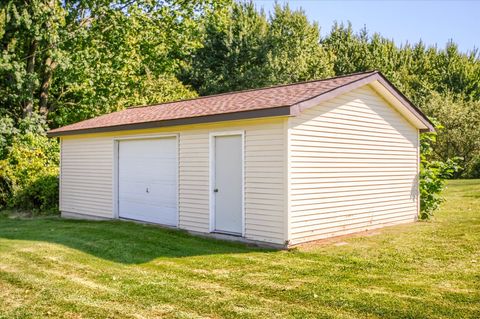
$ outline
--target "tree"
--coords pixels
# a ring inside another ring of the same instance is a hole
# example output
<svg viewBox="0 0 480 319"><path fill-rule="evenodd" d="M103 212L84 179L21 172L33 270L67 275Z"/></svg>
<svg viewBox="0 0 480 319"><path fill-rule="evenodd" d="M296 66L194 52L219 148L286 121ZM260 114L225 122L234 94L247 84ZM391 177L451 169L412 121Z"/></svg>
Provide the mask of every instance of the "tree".
<svg viewBox="0 0 480 319"><path fill-rule="evenodd" d="M456 177L468 177L480 155L480 101L470 101L460 97L457 97L451 93L442 94L436 93L432 93L432 98L425 104L424 109L429 116L440 119L443 127L438 133L433 151L436 159L444 161L454 157L460 157L459 164L462 168L456 175Z"/></svg>
<svg viewBox="0 0 480 319"><path fill-rule="evenodd" d="M136 104L162 102L166 100L189 97L196 95L176 79L175 74L198 43L198 20L211 6L210 1L193 1L169 0L160 2L149 0L132 1L128 0L10 0L1 5L2 17L0 28L0 112L18 120L37 112L46 116L51 126L62 125Z"/></svg>
<svg viewBox="0 0 480 319"><path fill-rule="evenodd" d="M280 84L325 77L334 74L331 66L330 57L320 44L320 35L318 25L310 23L302 11L293 11L287 6L283 7L276 5L273 13L268 20L263 12L258 12L252 2L234 3L230 6L216 11L206 17L202 46L195 53L181 77L185 82L190 84L202 95Z"/></svg>
<svg viewBox="0 0 480 319"><path fill-rule="evenodd" d="M60 30L64 25L63 12L55 0L10 0L3 4L1 8L3 15L3 25L1 34L0 59L0 108L2 112L9 114L16 118L31 116L34 111L40 111L37 109L40 103L44 112L47 103L49 87L51 82L51 75L56 66L52 58L55 53L54 43L60 35Z"/></svg>
<svg viewBox="0 0 480 319"><path fill-rule="evenodd" d="M317 23L309 23L304 11L292 11L287 4L283 7L277 4L269 21L269 27L263 49L267 58L266 68L268 84L282 84L314 79L319 79L334 75L333 71L332 54L325 50L320 42L320 30Z"/></svg>
<svg viewBox="0 0 480 319"><path fill-rule="evenodd" d="M336 75L340 75L370 70L374 65L369 63L368 44L368 33L364 28L359 34L355 34L350 23L346 26L343 24L334 23L330 32L322 41L322 44L327 51L333 53L333 70Z"/></svg>
<svg viewBox="0 0 480 319"><path fill-rule="evenodd" d="M206 16L203 28L204 36L200 47L194 54L181 75L181 79L190 84L202 95L231 91L261 86L265 84L263 66L266 62L266 58L262 51L262 47L266 36L268 25L265 15L256 11L253 3L234 3L230 6L220 8Z"/></svg>
<svg viewBox="0 0 480 319"><path fill-rule="evenodd" d="M50 118L54 125L62 125L122 109L129 106L162 102L174 99L188 98L196 95L175 78L174 72L183 61L183 56L195 47L194 26L190 26L190 7L172 12L173 8L141 6L137 3L121 9L109 6L101 10L97 8L94 16L90 15L82 18L86 26L81 26L82 22L77 22L75 37L67 40L63 45L68 48L69 54L53 83L51 107L53 111Z"/></svg>

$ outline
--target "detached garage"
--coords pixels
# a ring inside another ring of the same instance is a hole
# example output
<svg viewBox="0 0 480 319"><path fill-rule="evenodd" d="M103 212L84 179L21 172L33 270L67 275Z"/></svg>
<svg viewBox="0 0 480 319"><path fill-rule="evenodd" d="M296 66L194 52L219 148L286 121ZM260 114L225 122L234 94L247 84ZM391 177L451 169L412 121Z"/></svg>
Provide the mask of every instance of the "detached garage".
<svg viewBox="0 0 480 319"><path fill-rule="evenodd" d="M432 123L379 72L367 72L327 79L216 95L157 105L130 108L52 130L48 134L61 140L60 209L63 217L134 220L175 227L197 233L214 233L242 240L287 246L416 220L419 207L418 176L419 162L419 132L434 130Z"/></svg>

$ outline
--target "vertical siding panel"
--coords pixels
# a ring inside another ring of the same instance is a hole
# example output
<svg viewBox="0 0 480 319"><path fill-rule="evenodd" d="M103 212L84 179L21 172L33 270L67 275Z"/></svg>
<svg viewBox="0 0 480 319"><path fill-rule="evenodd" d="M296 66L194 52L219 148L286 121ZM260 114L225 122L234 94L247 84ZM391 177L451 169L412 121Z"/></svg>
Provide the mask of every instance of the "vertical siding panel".
<svg viewBox="0 0 480 319"><path fill-rule="evenodd" d="M418 210L418 131L370 87L365 86L323 103L316 107L306 110L297 117L289 119L288 147L290 151L289 162L290 177L288 187L290 191L290 244L298 243L382 227L388 225L415 221Z"/></svg>

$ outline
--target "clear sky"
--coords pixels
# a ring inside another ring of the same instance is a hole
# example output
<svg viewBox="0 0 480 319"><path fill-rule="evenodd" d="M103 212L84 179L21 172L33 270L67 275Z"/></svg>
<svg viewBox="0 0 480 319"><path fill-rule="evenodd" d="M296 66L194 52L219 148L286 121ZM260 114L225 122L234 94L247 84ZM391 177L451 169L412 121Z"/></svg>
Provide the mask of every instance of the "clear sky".
<svg viewBox="0 0 480 319"><path fill-rule="evenodd" d="M359 1L291 0L277 0L279 4L289 3L292 9L303 8L310 20L319 22L322 36L329 32L334 21L343 22L351 21L354 31L360 31L365 25L370 34L376 32L386 37L392 39L398 44L407 42L414 43L422 39L426 45L436 45L442 49L450 38L459 45L459 49L464 52L480 47L480 0L457 1ZM274 7L275 0L253 0L258 9L263 7L267 14Z"/></svg>

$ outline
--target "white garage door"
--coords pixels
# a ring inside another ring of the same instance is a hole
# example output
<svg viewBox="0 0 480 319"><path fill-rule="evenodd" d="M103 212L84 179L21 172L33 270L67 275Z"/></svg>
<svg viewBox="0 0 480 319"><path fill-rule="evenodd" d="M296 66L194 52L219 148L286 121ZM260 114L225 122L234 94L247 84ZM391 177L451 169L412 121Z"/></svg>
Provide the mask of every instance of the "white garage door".
<svg viewBox="0 0 480 319"><path fill-rule="evenodd" d="M118 157L118 201L119 217L173 226L177 226L177 143L175 137L138 140L124 140L119 142Z"/></svg>

